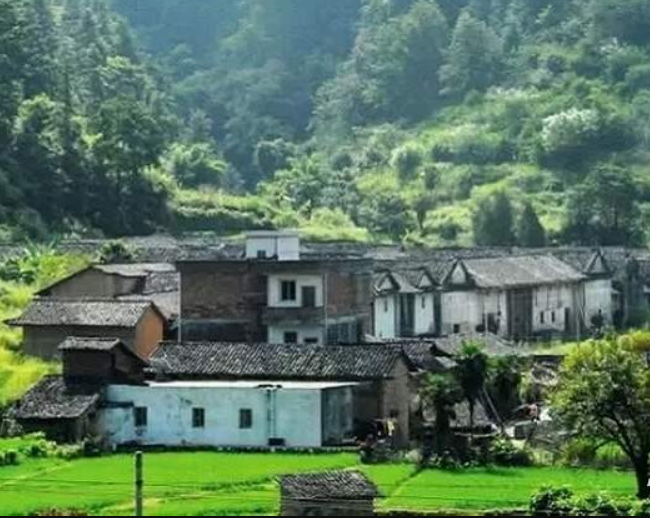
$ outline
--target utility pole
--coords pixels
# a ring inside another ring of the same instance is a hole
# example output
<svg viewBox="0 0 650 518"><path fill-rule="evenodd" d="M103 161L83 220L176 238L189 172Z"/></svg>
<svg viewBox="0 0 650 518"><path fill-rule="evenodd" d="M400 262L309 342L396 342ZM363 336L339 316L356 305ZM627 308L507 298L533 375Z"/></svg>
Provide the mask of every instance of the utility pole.
<svg viewBox="0 0 650 518"><path fill-rule="evenodd" d="M141 451L135 452L135 517L143 517L143 488L144 484L143 475L143 455Z"/></svg>

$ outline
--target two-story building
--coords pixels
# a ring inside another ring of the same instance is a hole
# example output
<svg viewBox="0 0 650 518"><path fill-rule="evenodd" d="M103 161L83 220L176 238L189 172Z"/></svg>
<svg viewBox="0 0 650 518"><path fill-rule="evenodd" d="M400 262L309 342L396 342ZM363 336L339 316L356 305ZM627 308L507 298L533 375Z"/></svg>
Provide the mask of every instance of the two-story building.
<svg viewBox="0 0 650 518"><path fill-rule="evenodd" d="M372 263L360 254L302 250L298 234L287 232L269 232L249 233L244 246L212 250L203 248L185 251L185 255L177 264L181 279L181 337L183 341L217 341L322 344L359 343L368 331L370 322Z"/></svg>
<svg viewBox="0 0 650 518"><path fill-rule="evenodd" d="M426 268L401 272L395 271L387 271L381 272L375 277L373 311L373 321L374 337L381 339L389 339L401 337L430 336L436 334L440 308L438 302L437 292L438 284Z"/></svg>

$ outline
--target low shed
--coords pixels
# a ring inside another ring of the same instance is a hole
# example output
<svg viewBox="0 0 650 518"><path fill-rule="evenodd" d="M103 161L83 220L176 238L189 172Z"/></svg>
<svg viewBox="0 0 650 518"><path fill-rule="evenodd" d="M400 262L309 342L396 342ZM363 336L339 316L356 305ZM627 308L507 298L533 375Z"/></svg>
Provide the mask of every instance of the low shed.
<svg viewBox="0 0 650 518"><path fill-rule="evenodd" d="M356 471L340 471L287 476L280 478L281 494L281 516L374 516L374 503L376 498L380 496L378 489L365 475Z"/></svg>

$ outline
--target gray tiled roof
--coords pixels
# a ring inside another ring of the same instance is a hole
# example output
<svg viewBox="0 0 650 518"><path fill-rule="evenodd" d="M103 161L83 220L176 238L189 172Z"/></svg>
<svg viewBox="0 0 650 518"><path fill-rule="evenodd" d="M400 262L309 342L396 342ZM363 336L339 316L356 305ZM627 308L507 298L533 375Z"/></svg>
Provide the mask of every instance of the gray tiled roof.
<svg viewBox="0 0 650 518"><path fill-rule="evenodd" d="M89 299L85 300L70 300L43 298L34 300L23 314L18 318L10 322L11 325L20 326L71 326L94 327L109 327L132 328L136 326L146 311L156 306L150 301L130 301Z"/></svg>
<svg viewBox="0 0 650 518"><path fill-rule="evenodd" d="M46 376L17 403L13 407L10 412L11 416L19 420L41 420L64 419L76 419L95 409L100 399L100 394L97 388L76 385L72 386L67 386L62 376Z"/></svg>
<svg viewBox="0 0 650 518"><path fill-rule="evenodd" d="M151 365L157 373L172 377L206 378L217 379L299 379L355 381L388 379L392 377L396 366L401 359L408 363L408 360L400 350L389 346L349 346L321 347L302 345L238 344L234 343L190 343L184 344L164 343L154 354L151 360Z"/></svg>
<svg viewBox="0 0 650 518"><path fill-rule="evenodd" d="M475 285L480 288L510 288L515 287L578 282L584 280L585 276L570 265L551 255L530 255L526 256L515 256L486 259L470 259L462 261Z"/></svg>
<svg viewBox="0 0 650 518"><path fill-rule="evenodd" d="M89 337L68 337L59 347L59 351L92 351L109 352L113 350L121 344L120 340L116 338Z"/></svg>
<svg viewBox="0 0 650 518"><path fill-rule="evenodd" d="M128 277L145 277L151 274L160 273L173 273L177 270L174 265L170 263L130 263L118 264L115 263L111 264L99 264L92 267L107 274Z"/></svg>
<svg viewBox="0 0 650 518"><path fill-rule="evenodd" d="M376 486L362 473L355 471L338 471L336 472L328 472L308 474L285 476L280 478L281 493L283 497L292 500L321 500L328 501L332 499L341 500L371 500L381 495Z"/></svg>

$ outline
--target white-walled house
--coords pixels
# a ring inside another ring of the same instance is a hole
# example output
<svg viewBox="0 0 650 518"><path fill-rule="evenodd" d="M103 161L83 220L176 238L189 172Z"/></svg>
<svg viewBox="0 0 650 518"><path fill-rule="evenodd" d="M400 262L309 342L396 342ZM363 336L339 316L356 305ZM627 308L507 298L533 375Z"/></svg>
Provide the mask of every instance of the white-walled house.
<svg viewBox="0 0 650 518"><path fill-rule="evenodd" d="M597 253L584 273L551 255L515 256L496 258L457 260L448 271L442 282L441 309L441 330L443 335L491 332L505 338L518 340L536 337L567 336L579 337L587 328L591 327L590 321L594 315L603 314L606 323L611 321L612 307L612 282L604 259Z"/></svg>
<svg viewBox="0 0 650 518"><path fill-rule="evenodd" d="M111 445L135 444L144 445L246 447L264 448L271 446L294 448L318 448L329 445L339 445L353 433L353 383L226 381L174 381L163 383L152 382L142 386L128 385L109 385L106 394L106 405L100 416L99 429Z"/></svg>
<svg viewBox="0 0 650 518"><path fill-rule="evenodd" d="M386 339L432 335L436 330L436 293L437 285L430 273L425 269L403 272L386 271L377 276L374 287L373 321L374 337L381 339Z"/></svg>

